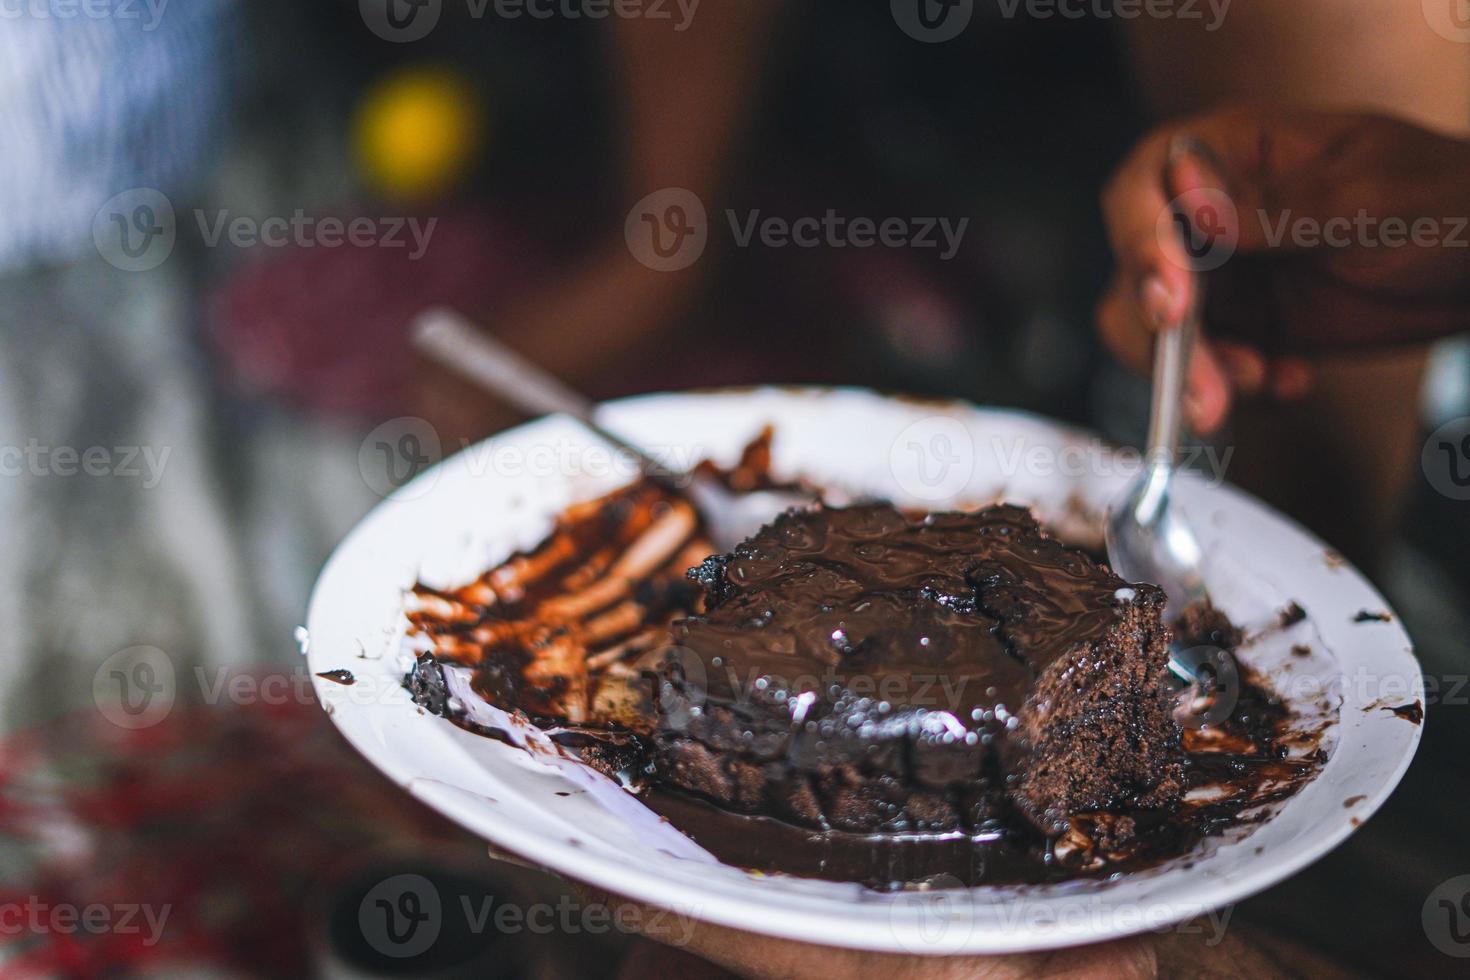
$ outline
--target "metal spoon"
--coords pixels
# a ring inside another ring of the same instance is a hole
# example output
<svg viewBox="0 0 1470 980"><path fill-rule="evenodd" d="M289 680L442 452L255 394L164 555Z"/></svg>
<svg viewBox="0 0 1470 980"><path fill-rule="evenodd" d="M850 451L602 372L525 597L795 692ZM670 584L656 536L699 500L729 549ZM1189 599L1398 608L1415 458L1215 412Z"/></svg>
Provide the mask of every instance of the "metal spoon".
<svg viewBox="0 0 1470 980"><path fill-rule="evenodd" d="M573 417L599 437L630 456L644 475L689 500L700 514L716 547L727 552L786 510L814 504L813 496L787 491L734 492L719 481L701 473L672 470L635 445L602 427L595 419L593 402L449 308L432 308L415 319L412 337L416 348L520 410L534 416L559 413Z"/></svg>
<svg viewBox="0 0 1470 980"><path fill-rule="evenodd" d="M1203 301L1201 278L1195 276L1193 301L1182 323L1164 332L1157 343L1145 471L1109 509L1105 535L1109 561L1116 573L1127 581L1153 583L1167 594L1166 621L1175 620L1187 606L1205 597L1206 591L1201 571L1202 551L1196 537L1171 500L1171 487L1176 465L1182 421L1182 399L1191 352L1198 330ZM1197 669L1171 654L1170 669L1184 680L1197 681Z"/></svg>

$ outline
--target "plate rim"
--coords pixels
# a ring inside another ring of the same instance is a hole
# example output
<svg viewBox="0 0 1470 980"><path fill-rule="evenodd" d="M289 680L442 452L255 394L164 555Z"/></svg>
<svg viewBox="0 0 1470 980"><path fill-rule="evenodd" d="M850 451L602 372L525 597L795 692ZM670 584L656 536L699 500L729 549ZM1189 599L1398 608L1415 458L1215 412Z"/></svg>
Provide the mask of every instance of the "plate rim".
<svg viewBox="0 0 1470 980"><path fill-rule="evenodd" d="M904 952L921 955L1000 954L1049 949L1116 938L1151 927L1103 929L1059 923L1052 927L996 930L980 927L950 946L908 948L897 939L897 925L890 931L873 930L871 917L855 917L849 922L826 911L779 906L779 914L751 921L749 897L709 891L653 868L617 861L600 849L576 845L511 821L488 820L465 799L467 791L430 781L408 770L397 756L378 751L370 732L349 721L329 681L316 675L353 658L339 651L326 661L327 653L315 640L331 587L345 563L385 518L385 510L409 503L417 494L416 483L440 477L461 452L445 459L378 503L334 548L314 583L307 614L307 660L320 703L338 702L328 715L345 738L373 767L418 799L491 844L573 880L582 881L649 906L663 908L740 931L874 952ZM833 387L762 385L650 393L603 403L598 412L638 411L667 400L770 396L809 398L840 394L987 418L1016 418L1067 438L1101 438L1091 431L1022 409L977 405L960 400L894 396L855 386ZM1368 821L1392 794L1414 759L1423 731L1423 722L1408 726L1407 742L1390 774L1379 782L1378 790L1352 808L1355 822L1342 821L1268 867L1215 882L1209 899L1181 918L1232 904L1288 878L1328 854ZM1226 482L1217 487L1247 509L1260 511L1327 553L1333 550L1296 521ZM1393 640L1414 667L1409 678L1409 698L1425 703L1422 670L1397 613L1392 617ZM1375 586L1354 566L1344 560L1337 566L1371 594L1380 608L1391 609ZM466 452L515 435L543 419L502 432L466 448Z"/></svg>

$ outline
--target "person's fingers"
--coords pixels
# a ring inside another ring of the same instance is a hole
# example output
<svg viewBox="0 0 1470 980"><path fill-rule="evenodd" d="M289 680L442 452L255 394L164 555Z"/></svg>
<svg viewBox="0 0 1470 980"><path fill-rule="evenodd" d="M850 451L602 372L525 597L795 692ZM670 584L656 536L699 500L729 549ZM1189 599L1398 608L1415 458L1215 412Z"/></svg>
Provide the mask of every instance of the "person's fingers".
<svg viewBox="0 0 1470 980"><path fill-rule="evenodd" d="M1191 272L1182 241L1172 232L1165 183L1168 137L1163 134L1145 140L1110 180L1101 200L1110 242L1124 288L1131 295L1146 296L1151 316L1145 325L1154 330L1177 322L1185 315L1192 297Z"/></svg>
<svg viewBox="0 0 1470 980"><path fill-rule="evenodd" d="M1262 392L1267 380L1268 370L1266 360L1260 352L1249 346L1222 340L1214 340L1212 346L1215 356L1234 389L1244 395L1253 396Z"/></svg>
<svg viewBox="0 0 1470 980"><path fill-rule="evenodd" d="M1180 321L1181 299L1166 279L1155 274L1151 274L1142 281L1139 293L1143 319L1152 330L1161 331Z"/></svg>
<svg viewBox="0 0 1470 980"><path fill-rule="evenodd" d="M1099 333L1106 346L1125 367L1140 375L1148 376L1152 370L1156 334L1143 325L1148 316L1144 311L1149 304L1147 296L1132 302L1121 277L1115 280L1098 304L1096 316ZM1193 428L1204 435L1215 431L1227 417L1231 403L1231 382L1228 374L1214 356L1209 342L1202 338L1197 342L1192 359L1185 402L1186 413Z"/></svg>
<svg viewBox="0 0 1470 980"><path fill-rule="evenodd" d="M1304 397L1311 391L1313 384L1313 373L1308 362L1294 358L1282 358L1271 365L1270 391L1276 398L1284 400L1296 400Z"/></svg>
<svg viewBox="0 0 1470 980"><path fill-rule="evenodd" d="M1309 362L1299 358L1280 358L1269 362L1263 354L1252 347L1223 341L1217 341L1212 344L1214 355L1232 389L1242 394L1250 396L1266 394L1281 400L1297 400L1311 392L1314 380L1314 372Z"/></svg>
<svg viewBox="0 0 1470 980"><path fill-rule="evenodd" d="M1306 218L1320 225L1378 201L1386 187L1382 180L1363 181L1360 174L1371 173L1376 134L1392 123L1369 115L1235 107L1187 119L1171 129L1170 190L1192 216L1203 206L1207 217L1222 230L1230 249L1244 254L1301 250L1314 247L1314 239L1288 235L1288 224L1299 226Z"/></svg>
<svg viewBox="0 0 1470 980"><path fill-rule="evenodd" d="M1314 380L1314 372L1309 362L1299 358L1280 358L1269 362L1261 352L1248 346L1217 340L1212 345L1215 357L1233 391L1249 396L1266 394L1281 400L1297 400L1311 392Z"/></svg>
<svg viewBox="0 0 1470 980"><path fill-rule="evenodd" d="M1142 141L1113 177L1103 196L1103 209L1118 268L1114 282L1097 308L1097 327L1108 348L1128 367L1145 374L1151 362L1150 335L1179 323L1194 299L1195 278L1213 259L1297 246L1271 224L1271 215L1285 209L1313 216L1332 215L1342 193L1323 175L1324 169L1371 144L1372 119L1335 114L1232 109L1200 116L1157 132ZM1205 434L1219 427L1229 412L1233 390L1288 399L1302 397L1312 385L1310 365L1297 359L1268 363L1258 351L1235 343L1216 350L1203 340L1192 364L1186 408L1193 427ZM1200 246L1226 250L1201 257Z"/></svg>
<svg viewBox="0 0 1470 980"><path fill-rule="evenodd" d="M545 873L545 868L531 863L517 855L499 848L492 844L487 844L487 854L492 860L510 865L535 871Z"/></svg>
<svg viewBox="0 0 1470 980"><path fill-rule="evenodd" d="M1186 416L1195 432L1204 435L1212 434L1223 424L1229 413L1231 402L1231 384L1207 341L1202 338L1196 343L1192 356L1184 402Z"/></svg>
<svg viewBox="0 0 1470 980"><path fill-rule="evenodd" d="M755 935L699 921L684 948L749 980L803 980L839 976L862 980L1008 980L1075 980L1103 976L1129 980L1155 977L1156 969L1151 937L1132 937L1106 943L1033 954L937 956L863 952Z"/></svg>
<svg viewBox="0 0 1470 980"><path fill-rule="evenodd" d="M1206 272L1227 260L1241 247L1243 216L1251 210L1240 205L1230 190L1234 182L1223 173L1214 152L1207 143L1187 131L1178 133L1171 139L1165 178L1178 232L1182 240L1187 237L1191 271ZM1188 223L1188 229L1178 228L1180 220Z"/></svg>
<svg viewBox="0 0 1470 980"><path fill-rule="evenodd" d="M1206 284L1211 332L1266 354L1221 354L1217 362L1237 391L1287 399L1301 397L1312 385L1312 373L1305 362L1276 363L1280 356L1432 339L1465 329L1463 250L1383 247L1386 222L1432 220L1458 192L1434 174L1463 172L1464 145L1391 119L1362 114L1241 108L1209 112L1171 125L1142 140L1109 183L1103 202L1123 303L1112 298L1099 309L1099 325L1109 345L1128 366L1140 369L1139 333L1157 332L1180 321L1193 298L1196 276ZM1196 404L1202 416L1211 415L1212 406Z"/></svg>
<svg viewBox="0 0 1470 980"><path fill-rule="evenodd" d="M608 905L617 921L635 921L646 938L694 955L749 980L797 980L835 976L889 980L951 980L1081 980L1086 977L1108 976L1122 980L1141 980L1157 976L1154 936L1144 935L1041 953L1002 955L945 955L876 953L754 934L705 921L684 912L662 911L585 885L573 884L585 903ZM644 963L666 968L672 964L659 962L644 950Z"/></svg>
<svg viewBox="0 0 1470 980"><path fill-rule="evenodd" d="M1127 290L1121 277L1116 277L1098 304L1095 315L1098 332L1105 345L1119 362L1134 373L1147 376L1152 360L1152 334L1142 325L1140 305Z"/></svg>

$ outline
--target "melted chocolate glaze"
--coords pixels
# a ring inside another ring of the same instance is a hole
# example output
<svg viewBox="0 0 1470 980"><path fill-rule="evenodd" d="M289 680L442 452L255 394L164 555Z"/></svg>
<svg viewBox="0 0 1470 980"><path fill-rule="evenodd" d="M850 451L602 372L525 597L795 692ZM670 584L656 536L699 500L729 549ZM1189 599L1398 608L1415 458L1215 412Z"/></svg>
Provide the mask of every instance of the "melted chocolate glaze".
<svg viewBox="0 0 1470 980"><path fill-rule="evenodd" d="M1182 752L1167 701L1162 593L1149 585L1130 586L1084 554L1045 534L1027 510L1006 506L911 519L885 503L838 509L823 507L785 513L729 554L708 559L691 573L704 587L706 612L675 622L656 703L660 723L655 752L660 779L733 810L782 818L814 828L866 833L989 832L1002 821L1023 819L1059 834L1074 811L1168 805L1182 792Z"/></svg>
<svg viewBox="0 0 1470 980"><path fill-rule="evenodd" d="M612 726L559 732L557 742L593 767L638 788L643 802L725 863L755 871L860 883L878 890L901 889L944 875L966 886L1046 883L1078 878L1111 879L1187 855L1208 838L1249 827L1269 815L1269 808L1295 794L1327 761L1313 734L1297 731L1288 710L1256 679L1246 678L1234 712L1219 725L1185 733L1188 787L1211 793L1204 801L1186 799L1179 807L1093 815L1093 821L1131 820L1139 825L1128 846L1082 862L1059 852L1056 845L1018 818L999 822L982 833L859 834L814 830L769 817L733 813L679 791L648 783L650 744L642 735ZM518 742L503 730L478 726L453 713L433 693L444 685L427 680L441 669L430 657L422 657L415 671L415 701L475 733L514 747Z"/></svg>
<svg viewBox="0 0 1470 980"><path fill-rule="evenodd" d="M1111 879L1155 866L1190 853L1207 838L1242 829L1267 817L1270 806L1289 798L1318 772L1325 759L1320 750L1292 751L1303 742L1284 706L1255 681L1246 681L1233 714L1216 727L1185 733L1188 788L1209 793L1204 800L1187 799L1177 807L1092 815L1084 820L1091 835L1106 840L1109 822L1132 821L1127 847L1082 855L1070 854L1019 819L1005 820L984 833L865 835L833 831L819 832L767 817L731 813L684 793L655 785L641 796L649 806L727 864L758 871L860 883L877 890L901 889L942 876L965 886L1045 883L1080 878Z"/></svg>
<svg viewBox="0 0 1470 980"><path fill-rule="evenodd" d="M669 637L708 660L707 697L750 718L791 725L792 694L807 694L808 719L842 717L858 677L888 678L911 695L914 676L950 675L946 720L977 739L1002 733L1035 677L1068 650L1091 643L1117 623L1129 589L1147 605L1157 589L1125 585L1097 562L1044 536L1024 510L999 507L977 522L974 515L938 515L912 522L887 506L864 508L858 519L777 522L731 556L701 561L712 551L696 524L650 553L648 542L681 503L666 490L645 482L567 511L546 541L456 590L415 587L420 606L409 614L415 634L430 644L405 681L417 703L476 732L513 743L507 733L476 726L451 707L441 667L453 663L473 669L475 689L497 706L554 732L557 745L600 770L642 786L649 804L729 864L890 888L944 873L968 884L1041 881L1125 873L1186 853L1204 837L1249 821L1255 808L1296 791L1322 760L1288 757L1286 711L1259 687L1247 686L1233 715L1219 726L1185 734L1187 786L1216 788L1210 802L1093 813L1082 822L1091 844L1048 837L1002 802L984 820L957 832L876 835L815 830L763 816L738 815L650 782L657 733L650 696L660 637ZM768 435L753 445L731 483L763 487ZM900 695L883 710L877 697L862 712L869 721L910 723L918 708ZM751 698L739 682L755 673L792 680L785 697ZM709 595L708 608L682 575L689 566ZM627 576L624 558L655 555ZM1218 628L1211 639L1239 636Z"/></svg>
<svg viewBox="0 0 1470 980"><path fill-rule="evenodd" d="M750 870L865 884L875 890L901 889L939 877L970 887L980 884L1041 884L1073 879L1111 879L1183 857L1208 838L1249 826L1264 817L1264 808L1288 798L1316 774L1324 760L1315 754L1291 759L1282 740L1295 738L1287 712L1265 692L1249 688L1235 714L1215 729L1232 752L1201 741L1188 750L1188 782L1192 789L1211 789L1209 802L1183 802L1178 808L1095 815L1094 821L1133 820L1128 847L1101 854L1068 854L1020 820L1009 821L982 835L955 832L948 835L860 835L838 832L818 832L761 815L733 814L687 794L656 786L641 794L647 805L726 864Z"/></svg>
<svg viewBox="0 0 1470 980"><path fill-rule="evenodd" d="M1389 711L1398 717L1416 725L1421 724L1424 716L1423 706L1416 701L1401 705L1389 707L1385 709Z"/></svg>
<svg viewBox="0 0 1470 980"><path fill-rule="evenodd" d="M929 705L949 711L941 737L962 731L1000 734L1022 705L1035 678L1059 656L1099 640L1117 618L1124 582L1078 552L1043 534L1027 510L1000 506L976 514L933 514L913 523L889 505L785 514L729 555L712 557L690 573L706 588L706 613L673 623L672 641L701 659L709 702L734 707L744 716L771 713L788 726L797 711L808 722L841 712L845 724L908 725L907 715L927 708L904 703L920 682L944 683ZM853 710L854 701L867 701L868 708Z"/></svg>

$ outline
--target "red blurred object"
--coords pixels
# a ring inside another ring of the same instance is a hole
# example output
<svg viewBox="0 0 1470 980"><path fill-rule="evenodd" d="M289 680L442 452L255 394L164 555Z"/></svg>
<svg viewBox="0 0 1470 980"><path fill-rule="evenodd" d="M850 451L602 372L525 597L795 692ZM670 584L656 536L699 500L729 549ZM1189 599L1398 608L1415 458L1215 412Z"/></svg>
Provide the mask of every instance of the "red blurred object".
<svg viewBox="0 0 1470 980"><path fill-rule="evenodd" d="M485 853L477 842L379 776L344 743L317 703L292 697L283 702L175 709L157 726L132 731L114 727L99 712L84 712L0 742L0 835L6 854L24 858L24 869L9 868L0 906L24 918L63 906L77 911L103 905L118 927L128 907L167 917L155 936L143 912L135 912L128 929L0 928L0 972L7 976L116 976L182 966L219 968L269 976L300 976L310 971L311 902L354 864L377 849L463 849L466 862Z"/></svg>
<svg viewBox="0 0 1470 980"><path fill-rule="evenodd" d="M273 396L307 411L367 418L392 417L408 408L414 359L406 335L412 317L431 305L447 304L477 317L501 306L535 285L548 266L534 239L486 212L461 211L446 217L416 217L427 244L420 256L408 225L396 231L402 247L344 245L332 248L291 245L249 262L223 285L211 302L212 340L230 378L249 394ZM385 233L393 229L384 219L373 219Z"/></svg>

